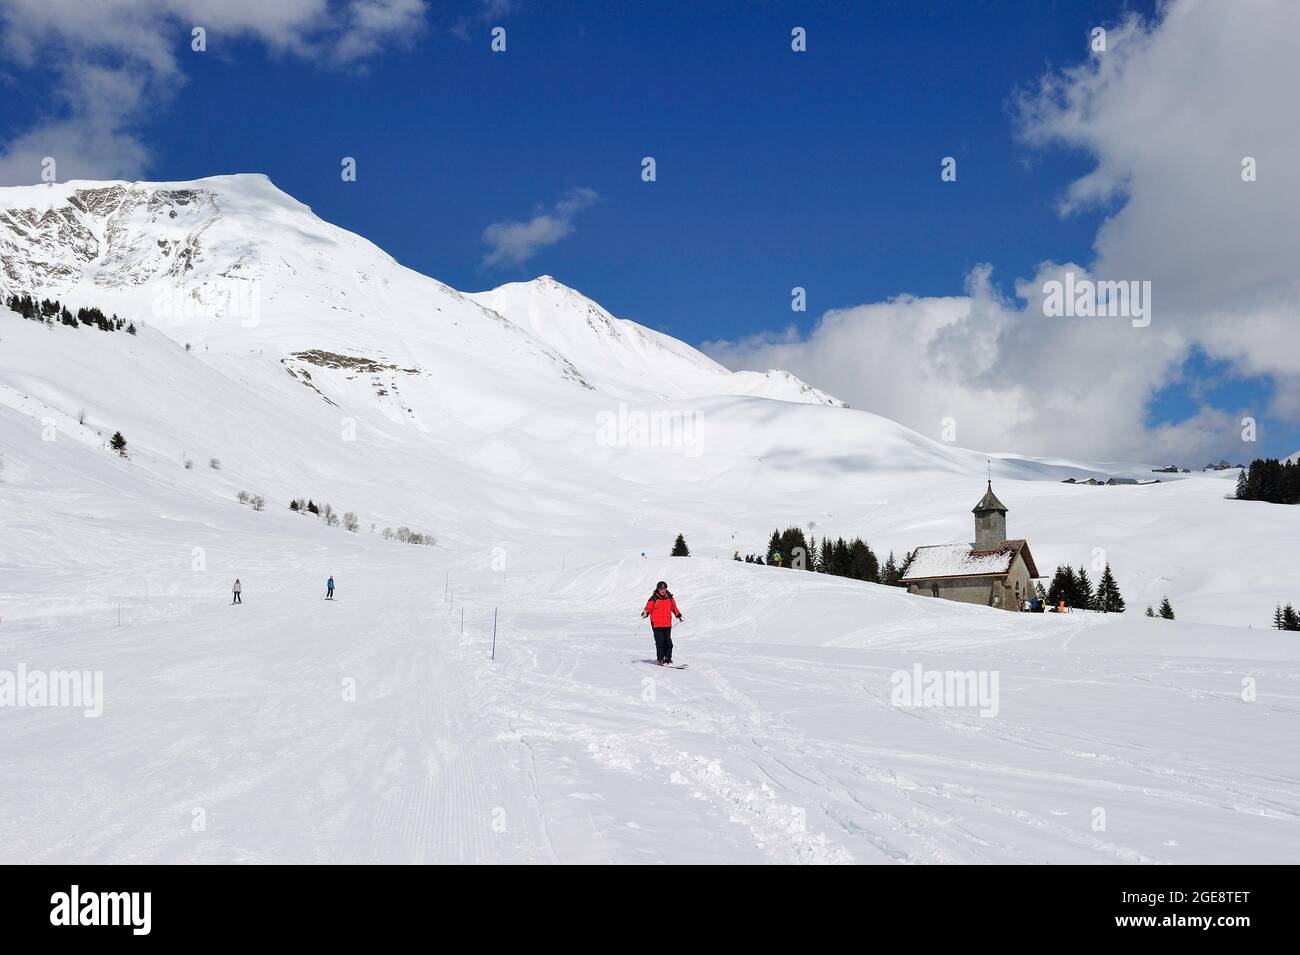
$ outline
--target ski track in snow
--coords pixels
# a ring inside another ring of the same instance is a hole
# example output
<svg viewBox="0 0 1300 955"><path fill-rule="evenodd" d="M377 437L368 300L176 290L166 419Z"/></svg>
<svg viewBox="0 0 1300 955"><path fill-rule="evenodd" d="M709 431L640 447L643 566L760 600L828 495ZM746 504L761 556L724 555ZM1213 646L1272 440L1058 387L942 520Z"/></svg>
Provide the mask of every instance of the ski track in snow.
<svg viewBox="0 0 1300 955"><path fill-rule="evenodd" d="M509 675L502 685L528 702L509 711L523 734L568 753L567 760L586 758L603 772L632 777L666 801L679 786L761 861L810 862L1186 861L1153 844L1128 845L1104 831L1092 831L1087 807L1141 802L1145 817L1167 812L1201 814L1231 829L1234 814L1276 822L1285 832L1300 823L1294 774L1245 771L1222 773L1134 739L1100 739L1061 724L982 718L972 711L940 708L899 709L890 705L887 672L908 666L907 660L881 666L838 659L815 665L781 654L785 648L694 650L690 624L677 630L678 655L691 657L688 672L618 675L624 659L606 635L605 621L584 625L583 607L565 594L550 599L532 593L529 613L512 624L509 645L498 665ZM874 708L883 718L915 720L943 742L914 752L868 739L818 739L762 700L797 701L801 692L835 696L843 706ZM1016 665L1050 672L1021 675L1016 693L1074 688L1159 696L1174 692L1215 709L1240 705L1226 687L1216 694L1181 686L1161 687L1151 695L1152 677L1123 664L1113 677L1079 678L1071 661L1015 653ZM1083 808L1027 807L1013 798L1024 788L1053 792L1056 800L1077 803L1080 792L1092 800ZM1001 633L1004 647L1032 638L1008 635L1006 624L1020 619L993 616L986 634ZM1263 707L1294 721L1295 700ZM648 679L655 687L652 703L639 697ZM555 618L573 620L556 640ZM1140 738L1141 728L1115 727ZM983 758L964 754L967 741ZM744 687L723 673L741 673ZM548 657L537 651L539 643L554 650ZM1085 626L1085 614L1065 623ZM919 641L926 652L939 644Z"/></svg>
<svg viewBox="0 0 1300 955"><path fill-rule="evenodd" d="M605 564L506 580L451 566L457 603L442 601L440 555L369 542L366 560L341 555L322 542L249 536L197 579L207 589L234 559L245 582L243 606L189 592L194 583L157 559L160 587L147 598L121 593L123 624L117 627L111 570L79 571L43 587L36 608L3 622L0 659L53 668L72 658L105 672L105 715L95 720L64 709L8 709L0 759L0 857L7 862L594 862L901 863L1282 861L1300 826L1300 774L1291 740L1299 713L1296 664L1062 651L1107 623L1083 614L1051 621L975 609L960 639L943 644L931 604L875 588L815 580L790 571L698 562ZM985 720L973 708L893 706L890 675L915 664L963 670L997 667L1001 678L1001 713ZM687 618L673 638L686 671L646 667L651 637L633 598L669 565ZM805 613L805 585L820 589L832 634L793 634ZM319 581L298 569L306 546L310 565L330 566L341 581L337 602L319 600ZM1244 704L1235 691L1243 673L1260 681L1260 700ZM862 611L887 619L900 608L904 619L882 627L852 624ZM491 606L501 607L496 660L490 660ZM79 599L71 579L87 574L94 600ZM342 700L344 678L356 680L356 702ZM204 832L190 826L196 807L207 813ZM1107 814L1104 830L1090 825L1097 807Z"/></svg>

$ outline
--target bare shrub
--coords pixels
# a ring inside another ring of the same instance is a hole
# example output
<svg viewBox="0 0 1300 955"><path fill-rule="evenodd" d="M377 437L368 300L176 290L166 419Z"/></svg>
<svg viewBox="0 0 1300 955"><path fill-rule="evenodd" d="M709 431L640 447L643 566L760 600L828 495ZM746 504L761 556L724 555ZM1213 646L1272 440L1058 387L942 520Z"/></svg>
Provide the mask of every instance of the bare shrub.
<svg viewBox="0 0 1300 955"><path fill-rule="evenodd" d="M394 535L396 539L404 543L427 545L433 545L436 543L435 538L431 535L413 531L407 527L403 526L398 528Z"/></svg>

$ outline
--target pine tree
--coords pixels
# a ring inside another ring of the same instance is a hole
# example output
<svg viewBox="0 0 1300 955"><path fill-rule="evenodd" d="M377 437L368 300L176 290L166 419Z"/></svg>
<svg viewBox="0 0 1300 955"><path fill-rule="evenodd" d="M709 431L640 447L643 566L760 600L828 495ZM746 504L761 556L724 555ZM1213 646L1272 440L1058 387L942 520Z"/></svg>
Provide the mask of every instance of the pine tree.
<svg viewBox="0 0 1300 955"><path fill-rule="evenodd" d="M855 538L849 546L849 578L858 580L875 582L879 573L878 562L868 546L859 538Z"/></svg>
<svg viewBox="0 0 1300 955"><path fill-rule="evenodd" d="M1158 615L1162 618L1168 620L1175 620L1175 613L1167 596L1163 598L1158 611Z"/></svg>
<svg viewBox="0 0 1300 955"><path fill-rule="evenodd" d="M1284 462L1274 459L1255 459L1239 478L1237 496L1243 499L1285 504L1300 504L1300 461Z"/></svg>
<svg viewBox="0 0 1300 955"><path fill-rule="evenodd" d="M1145 616L1149 618L1154 618L1155 614L1153 609L1149 604L1145 612Z"/></svg>
<svg viewBox="0 0 1300 955"><path fill-rule="evenodd" d="M781 536L779 530L774 530L770 539L766 555L768 564L779 563L784 563L784 558L780 561L774 560L781 552Z"/></svg>
<svg viewBox="0 0 1300 955"><path fill-rule="evenodd" d="M310 498L307 503L307 511L314 515L319 515L319 509L317 505L316 506Z"/></svg>
<svg viewBox="0 0 1300 955"><path fill-rule="evenodd" d="M1035 585L1036 597L1044 604L1046 604L1048 596L1046 591L1041 582L1036 582Z"/></svg>
<svg viewBox="0 0 1300 955"><path fill-rule="evenodd" d="M1073 571L1068 565L1059 565L1056 569L1048 590L1048 601L1054 606L1063 601L1072 606L1075 590L1075 581Z"/></svg>
<svg viewBox="0 0 1300 955"><path fill-rule="evenodd" d="M123 435L120 431L116 431L110 441L110 447L116 452L125 457L127 442Z"/></svg>
<svg viewBox="0 0 1300 955"><path fill-rule="evenodd" d="M887 559L880 572L879 581L882 585L891 586L897 585L899 576L898 568L892 550L888 555Z"/></svg>
<svg viewBox="0 0 1300 955"><path fill-rule="evenodd" d="M809 550L803 531L797 527L789 527L779 536L779 548L782 555L782 565L794 569L806 569L809 559Z"/></svg>
<svg viewBox="0 0 1300 955"><path fill-rule="evenodd" d="M894 584L898 586L903 586L902 580L906 577L916 555L916 549L905 555L903 562L898 566L898 578Z"/></svg>
<svg viewBox="0 0 1300 955"><path fill-rule="evenodd" d="M1289 602L1283 609L1283 629L1290 631L1300 631L1300 615Z"/></svg>
<svg viewBox="0 0 1300 955"><path fill-rule="evenodd" d="M837 576L845 577L849 576L850 564L850 547L843 537L839 537L832 547L831 573Z"/></svg>
<svg viewBox="0 0 1300 955"><path fill-rule="evenodd" d="M682 533L679 533L672 548L671 556L678 557L689 557L690 553Z"/></svg>
<svg viewBox="0 0 1300 955"><path fill-rule="evenodd" d="M1111 570L1108 562L1107 562L1094 599L1094 609L1104 613L1123 613L1125 609L1125 604Z"/></svg>
<svg viewBox="0 0 1300 955"><path fill-rule="evenodd" d="M1284 629L1284 617L1281 603L1275 606L1275 612L1273 618L1273 628L1280 630Z"/></svg>
<svg viewBox="0 0 1300 955"><path fill-rule="evenodd" d="M1093 609L1094 603L1093 587L1084 567L1081 565L1074 579L1075 583L1074 598L1071 605L1083 609Z"/></svg>
<svg viewBox="0 0 1300 955"><path fill-rule="evenodd" d="M880 566L878 558L875 552L867 544L867 568L866 570L867 576L862 579L875 583L879 579L880 570Z"/></svg>
<svg viewBox="0 0 1300 955"><path fill-rule="evenodd" d="M289 506L290 510L297 512L301 508L296 498L291 501Z"/></svg>

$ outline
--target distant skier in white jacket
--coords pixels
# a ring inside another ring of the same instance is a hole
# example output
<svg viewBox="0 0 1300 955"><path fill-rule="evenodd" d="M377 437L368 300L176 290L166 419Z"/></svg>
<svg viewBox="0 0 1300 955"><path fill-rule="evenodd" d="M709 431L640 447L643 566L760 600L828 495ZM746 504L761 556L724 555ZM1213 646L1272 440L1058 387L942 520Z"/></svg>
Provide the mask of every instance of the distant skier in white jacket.
<svg viewBox="0 0 1300 955"><path fill-rule="evenodd" d="M242 604L241 594L242 590L242 586L240 581L237 577L232 588L232 604Z"/></svg>

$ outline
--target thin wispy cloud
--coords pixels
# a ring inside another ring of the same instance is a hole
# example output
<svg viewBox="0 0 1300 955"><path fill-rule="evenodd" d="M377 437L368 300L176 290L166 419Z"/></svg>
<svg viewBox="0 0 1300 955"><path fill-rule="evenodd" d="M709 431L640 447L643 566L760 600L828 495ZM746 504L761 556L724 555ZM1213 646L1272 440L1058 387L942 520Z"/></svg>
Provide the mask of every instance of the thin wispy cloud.
<svg viewBox="0 0 1300 955"><path fill-rule="evenodd" d="M519 265L536 255L540 251L561 241L574 231L574 218L599 200L598 194L590 188L580 187L572 190L550 208L539 208L531 218L523 221L509 220L491 224L484 229L482 239L490 248L482 262L483 266Z"/></svg>
<svg viewBox="0 0 1300 955"><path fill-rule="evenodd" d="M463 42L471 42L474 36L474 29L488 24L499 25L496 22L510 15L518 5L517 0L477 0L456 20L448 28L448 33Z"/></svg>

